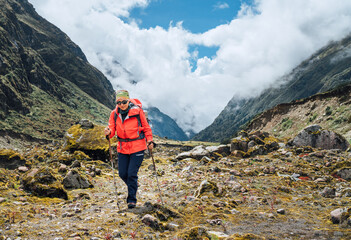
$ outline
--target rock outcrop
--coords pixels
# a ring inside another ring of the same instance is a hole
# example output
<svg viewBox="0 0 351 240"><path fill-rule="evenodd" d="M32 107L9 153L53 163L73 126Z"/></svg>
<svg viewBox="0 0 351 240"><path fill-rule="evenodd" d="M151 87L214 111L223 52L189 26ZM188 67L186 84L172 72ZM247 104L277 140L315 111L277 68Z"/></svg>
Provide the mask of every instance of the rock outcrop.
<svg viewBox="0 0 351 240"><path fill-rule="evenodd" d="M299 147L306 146L310 146L314 148L327 149L338 149L345 150L349 147L349 143L344 137L339 134L332 131L322 129L322 127L318 125L311 125L302 130L290 143L291 145Z"/></svg>
<svg viewBox="0 0 351 240"><path fill-rule="evenodd" d="M79 174L79 172L73 169L74 170L69 171L66 176L63 180L62 183L66 189L82 189L89 188L93 187L93 184L92 184L84 177Z"/></svg>
<svg viewBox="0 0 351 240"><path fill-rule="evenodd" d="M269 133L265 132L258 131L249 133L242 131L237 138L232 139L230 147L230 151L237 156L248 157L252 157L258 155L264 155L275 150L279 148L278 140L270 135Z"/></svg>
<svg viewBox="0 0 351 240"><path fill-rule="evenodd" d="M63 188L62 184L58 180L50 169L45 167L45 168L36 169L32 169L27 175L25 175L22 181L23 187L25 190L30 192L38 196L44 197L59 198L68 199L67 192Z"/></svg>
<svg viewBox="0 0 351 240"><path fill-rule="evenodd" d="M0 149L0 168L13 169L15 169L25 164L26 162L21 154L13 150L9 149Z"/></svg>

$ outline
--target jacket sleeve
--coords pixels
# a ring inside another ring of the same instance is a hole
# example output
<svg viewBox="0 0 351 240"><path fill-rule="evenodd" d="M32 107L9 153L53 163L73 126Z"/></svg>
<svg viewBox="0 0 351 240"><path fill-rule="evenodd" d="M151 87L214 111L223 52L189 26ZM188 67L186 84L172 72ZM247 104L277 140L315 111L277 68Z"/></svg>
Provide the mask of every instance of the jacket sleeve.
<svg viewBox="0 0 351 240"><path fill-rule="evenodd" d="M150 126L148 122L147 121L144 111L141 108L140 113L140 120L142 125L144 129L144 133L147 141L151 141L153 140L152 131Z"/></svg>
<svg viewBox="0 0 351 240"><path fill-rule="evenodd" d="M114 118L115 112L115 110L113 110L110 115L108 126L111 131L110 137L111 139L114 135L115 137L116 131L116 126Z"/></svg>

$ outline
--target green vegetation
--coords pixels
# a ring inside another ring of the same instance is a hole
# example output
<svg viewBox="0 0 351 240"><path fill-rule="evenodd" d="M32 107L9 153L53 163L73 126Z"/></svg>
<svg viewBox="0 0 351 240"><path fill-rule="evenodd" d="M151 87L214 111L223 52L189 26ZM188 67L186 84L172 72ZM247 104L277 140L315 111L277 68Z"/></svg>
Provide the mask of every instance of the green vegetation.
<svg viewBox="0 0 351 240"><path fill-rule="evenodd" d="M281 122L280 125L281 123L281 128L283 131L287 131L285 130L290 129L293 124L293 121L287 117L288 118L284 118Z"/></svg>
<svg viewBox="0 0 351 240"><path fill-rule="evenodd" d="M330 106L327 106L325 110L325 114L328 116L332 115L333 112Z"/></svg>
<svg viewBox="0 0 351 240"><path fill-rule="evenodd" d="M314 113L309 119L309 122L313 122L318 116L318 113Z"/></svg>
<svg viewBox="0 0 351 240"><path fill-rule="evenodd" d="M4 130L8 130L29 135L41 139L53 139L62 138L66 130L81 119L85 118L100 124L106 125L109 117L110 111L108 108L101 104L79 89L73 83L66 82L66 87L71 89L71 95L65 97L69 100L67 104L58 100L57 98L48 94L37 87L33 86L33 92L29 95L33 105L30 107L30 111L27 115L23 115L15 111L10 111L5 120L0 121L0 128Z"/></svg>

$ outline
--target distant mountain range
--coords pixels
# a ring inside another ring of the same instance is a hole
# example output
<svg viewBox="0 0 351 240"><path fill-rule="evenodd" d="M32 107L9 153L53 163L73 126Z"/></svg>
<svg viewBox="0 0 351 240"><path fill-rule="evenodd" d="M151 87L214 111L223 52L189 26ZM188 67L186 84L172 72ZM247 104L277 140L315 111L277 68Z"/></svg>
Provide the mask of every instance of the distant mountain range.
<svg viewBox="0 0 351 240"><path fill-rule="evenodd" d="M19 137L25 136L40 139L56 139L61 138L67 129L82 118L87 118L97 123L106 124L110 110L115 107L114 96L114 91L110 82L101 72L89 63L81 49L64 33L58 28L44 19L36 13L32 5L26 0L0 0L0 130L1 136L8 134ZM184 139L184 134L175 123L170 121L168 117L153 109L150 113L150 119L158 119L162 114L162 118L167 119L167 126L162 126L161 122L153 121L154 132L176 139Z"/></svg>
<svg viewBox="0 0 351 240"><path fill-rule="evenodd" d="M152 127L153 131L154 134L163 137L170 138L168 139L183 140L181 141L189 140L188 136L185 133L177 124L172 118L165 114L161 112L158 108L154 107L149 107L151 108L146 109L148 113L151 127Z"/></svg>
<svg viewBox="0 0 351 240"><path fill-rule="evenodd" d="M338 42L333 42L318 51L308 59L304 61L290 73L280 79L276 84L278 87L272 87L263 92L260 96L254 98L239 100L233 98L212 124L197 134L193 139L205 141L224 141L232 137L241 129L254 117L258 114L279 104L284 103L288 103L292 101L304 98L333 89L341 85L346 84L351 82L351 36L349 36Z"/></svg>

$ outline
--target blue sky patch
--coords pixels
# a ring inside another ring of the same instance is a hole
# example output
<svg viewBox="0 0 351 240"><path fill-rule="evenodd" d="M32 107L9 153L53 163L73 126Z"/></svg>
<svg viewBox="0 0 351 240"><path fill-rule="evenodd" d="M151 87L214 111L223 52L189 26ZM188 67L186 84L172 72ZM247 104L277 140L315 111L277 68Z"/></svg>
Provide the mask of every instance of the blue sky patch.
<svg viewBox="0 0 351 240"><path fill-rule="evenodd" d="M192 71L195 71L197 67L197 60L206 56L207 57L212 59L212 58L216 56L216 52L218 51L219 47L220 46L214 46L208 47L201 45L190 45L188 50L190 54L193 54L197 52L197 57L190 58L190 64L192 68Z"/></svg>
<svg viewBox="0 0 351 240"><path fill-rule="evenodd" d="M183 21L183 27L193 33L202 33L219 25L228 23L236 17L241 5L245 0L218 1L204 0L159 0L155 1L151 1L146 8L135 8L130 11L130 18L137 19L141 28L147 28L159 26L167 29L172 21L174 25L178 22Z"/></svg>

